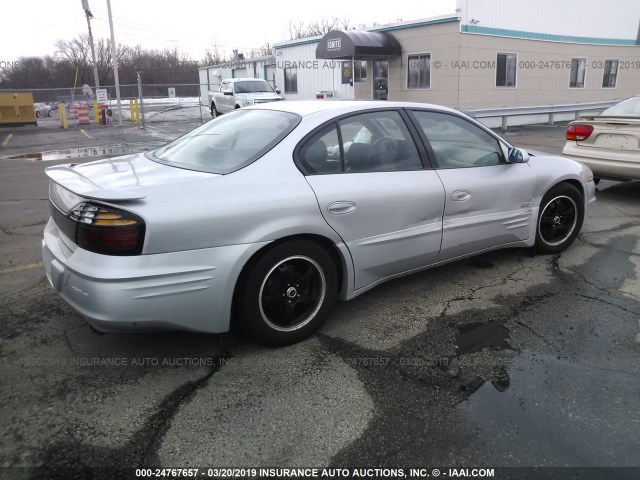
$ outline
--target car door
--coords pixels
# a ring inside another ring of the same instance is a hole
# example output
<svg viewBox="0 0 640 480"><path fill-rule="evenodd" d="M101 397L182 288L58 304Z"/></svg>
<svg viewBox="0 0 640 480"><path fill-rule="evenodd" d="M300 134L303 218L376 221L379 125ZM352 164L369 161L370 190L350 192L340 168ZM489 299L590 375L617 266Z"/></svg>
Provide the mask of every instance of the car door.
<svg viewBox="0 0 640 480"><path fill-rule="evenodd" d="M467 119L454 113L414 110L411 115L425 140L445 189L445 202L441 256L443 260L525 240L531 235L533 218L532 206L534 191L533 173L529 163L507 163L502 142L489 131Z"/></svg>
<svg viewBox="0 0 640 480"><path fill-rule="evenodd" d="M216 96L216 105L219 112L223 113L227 111L226 100L227 102L227 96L224 95L224 91L228 90L229 86L229 81L225 81L221 83L218 92Z"/></svg>
<svg viewBox="0 0 640 480"><path fill-rule="evenodd" d="M351 252L355 273L354 291L387 277L431 264L437 260L440 248L444 199L444 188L434 169L423 167L422 159L426 157L423 146L416 143L417 133L411 134L399 110L385 110L354 115L329 124L304 141L296 151L296 161L316 195L322 214L326 221L341 237Z"/></svg>
<svg viewBox="0 0 640 480"><path fill-rule="evenodd" d="M225 89L223 92L223 102L225 112L231 112L235 107L235 101L233 93L234 89L234 81L229 81ZM231 95L225 95L224 91L231 92Z"/></svg>

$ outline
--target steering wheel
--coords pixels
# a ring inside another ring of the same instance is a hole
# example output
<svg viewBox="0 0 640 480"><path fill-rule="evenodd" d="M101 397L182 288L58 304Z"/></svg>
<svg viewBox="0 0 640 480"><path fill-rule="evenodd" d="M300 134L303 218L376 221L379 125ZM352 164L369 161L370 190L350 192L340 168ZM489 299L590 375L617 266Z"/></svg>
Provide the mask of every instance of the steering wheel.
<svg viewBox="0 0 640 480"><path fill-rule="evenodd" d="M382 136L374 141L372 145L379 153L392 155L395 158L398 148L398 144L396 140L390 136Z"/></svg>

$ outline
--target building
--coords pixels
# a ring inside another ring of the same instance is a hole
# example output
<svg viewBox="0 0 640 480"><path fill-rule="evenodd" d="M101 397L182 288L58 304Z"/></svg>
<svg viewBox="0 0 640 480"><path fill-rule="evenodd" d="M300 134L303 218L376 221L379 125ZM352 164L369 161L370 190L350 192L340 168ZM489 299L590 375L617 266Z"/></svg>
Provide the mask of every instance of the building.
<svg viewBox="0 0 640 480"><path fill-rule="evenodd" d="M436 103L459 109L473 109L583 103L621 99L640 94L640 3L636 0L576 0L527 2L507 0L458 0L456 11L450 15L373 27L362 31L334 31L322 36L291 41L275 45L274 75L276 84L288 99L313 99L321 90L338 99L377 99Z"/></svg>

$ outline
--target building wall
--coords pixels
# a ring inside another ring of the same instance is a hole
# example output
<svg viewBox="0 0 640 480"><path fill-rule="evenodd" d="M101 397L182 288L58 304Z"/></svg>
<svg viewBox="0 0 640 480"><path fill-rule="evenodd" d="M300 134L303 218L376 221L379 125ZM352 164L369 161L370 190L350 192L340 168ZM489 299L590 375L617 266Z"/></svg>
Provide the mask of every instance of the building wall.
<svg viewBox="0 0 640 480"><path fill-rule="evenodd" d="M349 85L341 85L341 63L336 61L316 59L315 50L319 42L315 39L300 44L281 48L276 47L275 68L276 84L287 100L308 100L316 98L316 92L321 90L334 91L335 99L354 99L354 88ZM288 65L293 65L295 61L297 65L297 83L298 89L296 94L285 92L284 68Z"/></svg>
<svg viewBox="0 0 640 480"><path fill-rule="evenodd" d="M447 105L456 105L458 101L458 92L457 73L449 69L434 69L435 60L449 63L458 58L459 42L459 22L454 22L388 31L400 42L402 49L401 57L389 57L389 100L435 103ZM416 53L431 54L431 88L416 90L407 88L408 56ZM372 92L371 88L366 92L356 92L365 94L358 99L372 99ZM368 62L368 77L373 78L372 62Z"/></svg>
<svg viewBox="0 0 640 480"><path fill-rule="evenodd" d="M599 43L604 39L607 43L634 44L637 38L640 19L640 2L635 0L539 0L532 2L506 0L457 0L456 5L464 31L467 28L478 33L498 33L510 35L525 35L529 33L538 38L570 40L565 37L574 37L574 41Z"/></svg>
<svg viewBox="0 0 640 480"><path fill-rule="evenodd" d="M455 22L391 31L401 44L403 55L399 58L390 58L389 79L389 100L434 103L461 109L491 108L557 104L583 103L621 99L640 94L640 46L604 45L544 41L458 32L460 24ZM431 53L431 68L430 89L407 89L408 56L417 53ZM496 87L496 60L499 53L517 53L516 87ZM569 88L571 65L572 58L586 58L585 88ZM602 88L604 62L608 59L620 60L616 86L612 88ZM370 85L368 90L356 89L356 99L373 99ZM368 77L372 79L372 66L369 62Z"/></svg>
<svg viewBox="0 0 640 480"><path fill-rule="evenodd" d="M579 103L621 99L640 94L640 46L609 46L528 40L462 33L460 37L461 53L460 61L465 61L469 68L457 68L455 73L459 74L460 95L459 108L472 108ZM476 64L480 68L474 68L474 62L482 62L486 65L495 60L498 52L512 52L517 54L516 87L496 87L496 77L495 68L481 68L482 63ZM585 88L569 88L571 65L572 58L586 58ZM619 59L619 69L615 88L602 88L604 63L608 59Z"/></svg>

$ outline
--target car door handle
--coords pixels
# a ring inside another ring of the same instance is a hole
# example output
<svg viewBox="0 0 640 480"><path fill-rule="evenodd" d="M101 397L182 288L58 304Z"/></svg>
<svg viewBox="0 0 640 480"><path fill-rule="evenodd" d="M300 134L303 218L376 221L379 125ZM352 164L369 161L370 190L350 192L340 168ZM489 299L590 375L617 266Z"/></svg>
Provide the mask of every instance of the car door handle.
<svg viewBox="0 0 640 480"><path fill-rule="evenodd" d="M348 201L338 201L333 203L328 206L328 211L330 214L337 215L347 214L353 212L356 208L355 203Z"/></svg>
<svg viewBox="0 0 640 480"><path fill-rule="evenodd" d="M451 196L451 200L456 201L464 201L468 200L471 196L471 192L467 191L454 191Z"/></svg>

